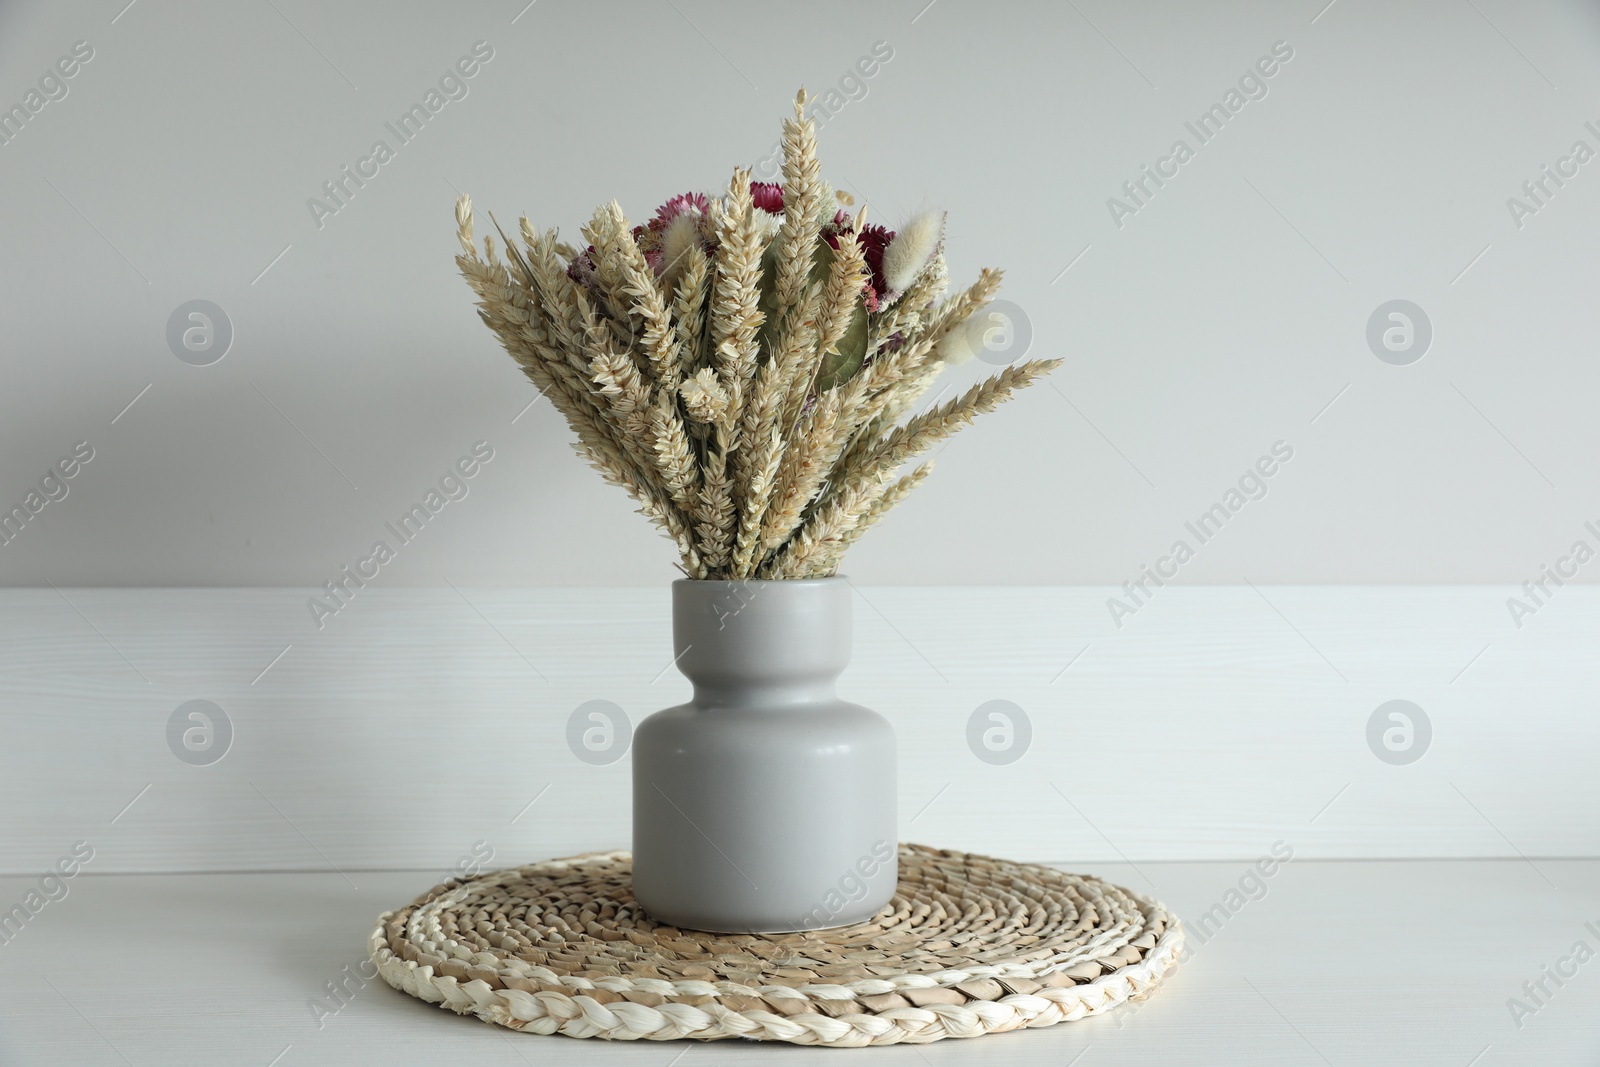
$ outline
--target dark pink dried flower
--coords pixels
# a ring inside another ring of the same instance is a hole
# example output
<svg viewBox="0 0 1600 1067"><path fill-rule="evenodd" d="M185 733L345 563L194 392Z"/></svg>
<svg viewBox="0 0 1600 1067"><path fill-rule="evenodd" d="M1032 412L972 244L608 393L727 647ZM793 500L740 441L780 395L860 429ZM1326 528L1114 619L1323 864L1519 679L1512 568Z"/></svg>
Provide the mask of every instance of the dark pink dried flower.
<svg viewBox="0 0 1600 1067"><path fill-rule="evenodd" d="M771 214L781 214L784 210L783 187L778 183L752 182L750 188L753 201L755 207Z"/></svg>
<svg viewBox="0 0 1600 1067"><path fill-rule="evenodd" d="M872 286L879 294L887 291L882 268L884 251L897 234L880 225L868 224L857 235L862 246L866 263L870 270Z"/></svg>
<svg viewBox="0 0 1600 1067"><path fill-rule="evenodd" d="M688 192L671 198L659 208L651 224L651 229L660 229L677 216L692 211L702 215L708 213L709 205L707 195L699 192Z"/></svg>

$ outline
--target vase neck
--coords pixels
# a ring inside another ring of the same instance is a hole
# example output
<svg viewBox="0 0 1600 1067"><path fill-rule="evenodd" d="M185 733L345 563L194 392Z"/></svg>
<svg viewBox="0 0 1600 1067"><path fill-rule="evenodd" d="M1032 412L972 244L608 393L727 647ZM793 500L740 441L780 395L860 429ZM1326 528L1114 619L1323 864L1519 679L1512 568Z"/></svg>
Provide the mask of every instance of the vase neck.
<svg viewBox="0 0 1600 1067"><path fill-rule="evenodd" d="M695 686L695 703L758 708L779 708L833 700L836 677L848 666L851 643L850 589L843 578L775 581L728 581L682 580L674 583L674 648L678 669Z"/></svg>
<svg viewBox="0 0 1600 1067"><path fill-rule="evenodd" d="M773 711L787 709L802 709L809 706L834 702L836 697L834 676L814 683L788 682L781 684L767 684L690 679L694 689L693 704L700 707L747 708L751 710Z"/></svg>

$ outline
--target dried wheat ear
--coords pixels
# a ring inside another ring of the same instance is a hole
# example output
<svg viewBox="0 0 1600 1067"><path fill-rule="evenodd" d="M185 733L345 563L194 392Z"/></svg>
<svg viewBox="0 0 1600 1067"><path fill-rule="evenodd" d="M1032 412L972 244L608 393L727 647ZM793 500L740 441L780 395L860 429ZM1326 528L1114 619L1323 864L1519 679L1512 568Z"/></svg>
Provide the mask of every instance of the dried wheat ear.
<svg viewBox="0 0 1600 1067"><path fill-rule="evenodd" d="M498 229L503 259L492 236L475 245L472 203L465 195L456 203L460 270L478 297L479 314L534 385L564 415L577 437L575 447L607 481L625 488L677 547L685 573L695 579L786 579L833 576L846 549L928 476L930 461L903 475L902 467L1056 366L1059 359L1011 365L952 400L911 414L940 371L971 349L969 319L993 298L1002 274L986 268L969 288L947 297L942 214L924 213L892 232L866 223L866 207L852 217L821 177L803 90L783 128L783 184L752 183L748 170L736 170L723 196L675 196L645 225L631 227L615 200L599 209L582 231L588 247L579 251L522 219L515 239Z"/></svg>

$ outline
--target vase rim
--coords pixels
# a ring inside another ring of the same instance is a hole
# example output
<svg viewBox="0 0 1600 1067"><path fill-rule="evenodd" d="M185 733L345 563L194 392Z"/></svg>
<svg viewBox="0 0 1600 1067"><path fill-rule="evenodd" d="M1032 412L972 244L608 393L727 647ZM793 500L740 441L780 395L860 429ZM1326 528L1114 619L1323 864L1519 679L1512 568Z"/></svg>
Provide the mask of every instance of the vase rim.
<svg viewBox="0 0 1600 1067"><path fill-rule="evenodd" d="M840 574L831 576L814 578L766 579L704 579L682 578L673 580L672 587L706 587L715 585L758 586L771 586L796 587L848 583L848 576Z"/></svg>

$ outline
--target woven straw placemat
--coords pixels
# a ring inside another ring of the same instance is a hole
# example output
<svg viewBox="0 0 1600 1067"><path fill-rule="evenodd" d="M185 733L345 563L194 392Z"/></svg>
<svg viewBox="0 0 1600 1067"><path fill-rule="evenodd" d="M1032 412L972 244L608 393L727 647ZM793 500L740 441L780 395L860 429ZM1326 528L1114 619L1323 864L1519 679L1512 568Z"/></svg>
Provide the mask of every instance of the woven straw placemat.
<svg viewBox="0 0 1600 1067"><path fill-rule="evenodd" d="M537 1033L628 1040L743 1038L835 1047L918 1043L1049 1025L1100 1013L1128 999L1143 999L1175 965L1183 939L1181 925L1158 903L1093 877L965 853L902 844L897 895L870 922L800 934L734 935L685 930L653 923L632 900L629 853L597 853L495 872L438 886L404 908L382 915L370 939L370 956L389 985L424 1000L510 1028Z"/></svg>

